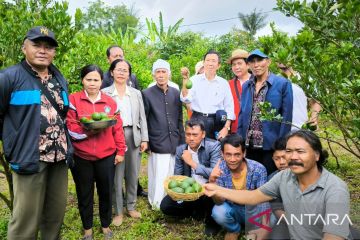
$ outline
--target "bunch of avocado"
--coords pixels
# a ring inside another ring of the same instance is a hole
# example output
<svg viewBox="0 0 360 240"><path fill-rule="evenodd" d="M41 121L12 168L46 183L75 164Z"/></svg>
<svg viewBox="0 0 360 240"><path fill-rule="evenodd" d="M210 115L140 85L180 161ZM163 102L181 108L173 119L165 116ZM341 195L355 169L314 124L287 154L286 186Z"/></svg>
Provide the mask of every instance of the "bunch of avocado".
<svg viewBox="0 0 360 240"><path fill-rule="evenodd" d="M104 112L94 112L91 116L91 118L86 117L82 117L80 120L81 123L89 123L97 121L107 121L112 119Z"/></svg>
<svg viewBox="0 0 360 240"><path fill-rule="evenodd" d="M173 180L170 181L168 185L168 188L173 191L177 193L198 193L202 191L202 186L198 183L192 178L189 177L181 181Z"/></svg>

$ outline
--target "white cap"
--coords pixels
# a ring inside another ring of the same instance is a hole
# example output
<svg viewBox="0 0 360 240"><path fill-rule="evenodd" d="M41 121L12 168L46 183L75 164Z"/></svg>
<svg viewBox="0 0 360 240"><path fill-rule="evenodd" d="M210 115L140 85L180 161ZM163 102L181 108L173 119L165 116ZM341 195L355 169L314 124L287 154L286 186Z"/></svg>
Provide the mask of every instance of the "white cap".
<svg viewBox="0 0 360 240"><path fill-rule="evenodd" d="M170 68L170 64L166 61L162 59L159 59L155 61L153 65L152 71L153 75L157 69L166 69L168 72L170 76L171 71Z"/></svg>
<svg viewBox="0 0 360 240"><path fill-rule="evenodd" d="M198 61L200 62L196 63L195 68L195 74L198 74L201 68L204 67L204 62L202 61Z"/></svg>

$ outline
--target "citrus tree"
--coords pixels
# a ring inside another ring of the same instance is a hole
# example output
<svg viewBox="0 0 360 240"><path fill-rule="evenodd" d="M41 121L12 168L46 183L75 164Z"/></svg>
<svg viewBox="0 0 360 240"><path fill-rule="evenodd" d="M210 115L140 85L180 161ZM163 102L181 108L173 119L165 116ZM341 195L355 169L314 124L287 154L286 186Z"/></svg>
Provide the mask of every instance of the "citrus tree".
<svg viewBox="0 0 360 240"><path fill-rule="evenodd" d="M301 21L305 25L296 36L290 38L273 28L274 34L270 36L259 38L260 43L264 51L272 56L273 60L291 66L300 76L298 83L304 90L308 97L315 99L322 107L324 113L335 128L330 131L325 128L324 133L329 142L340 144L346 150L360 159L360 41L360 0L318 0L310 2L295 0L277 0L277 9L289 16L293 16ZM337 139L339 132L342 137Z"/></svg>

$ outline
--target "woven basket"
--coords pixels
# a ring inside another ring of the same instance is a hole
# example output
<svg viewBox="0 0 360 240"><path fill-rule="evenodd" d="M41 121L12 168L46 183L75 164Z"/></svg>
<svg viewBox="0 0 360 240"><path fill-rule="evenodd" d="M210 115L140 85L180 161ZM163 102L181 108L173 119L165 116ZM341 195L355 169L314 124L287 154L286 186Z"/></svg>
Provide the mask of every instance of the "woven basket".
<svg viewBox="0 0 360 240"><path fill-rule="evenodd" d="M178 193L173 191L168 188L168 185L171 180L181 181L189 177L180 175L175 175L167 178L164 182L164 188L167 194L175 201L194 201L200 198L204 193L204 189L203 186L201 192L195 193Z"/></svg>

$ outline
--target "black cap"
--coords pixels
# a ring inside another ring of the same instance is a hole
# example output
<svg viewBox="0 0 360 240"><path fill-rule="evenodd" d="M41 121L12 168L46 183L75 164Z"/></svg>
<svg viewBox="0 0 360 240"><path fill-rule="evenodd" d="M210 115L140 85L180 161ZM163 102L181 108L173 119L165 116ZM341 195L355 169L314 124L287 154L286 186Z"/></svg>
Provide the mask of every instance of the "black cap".
<svg viewBox="0 0 360 240"><path fill-rule="evenodd" d="M37 39L46 41L50 43L57 48L58 44L56 40L55 35L52 31L47 28L43 26L38 26L33 28L28 31L25 37L25 39L33 40L37 40Z"/></svg>

